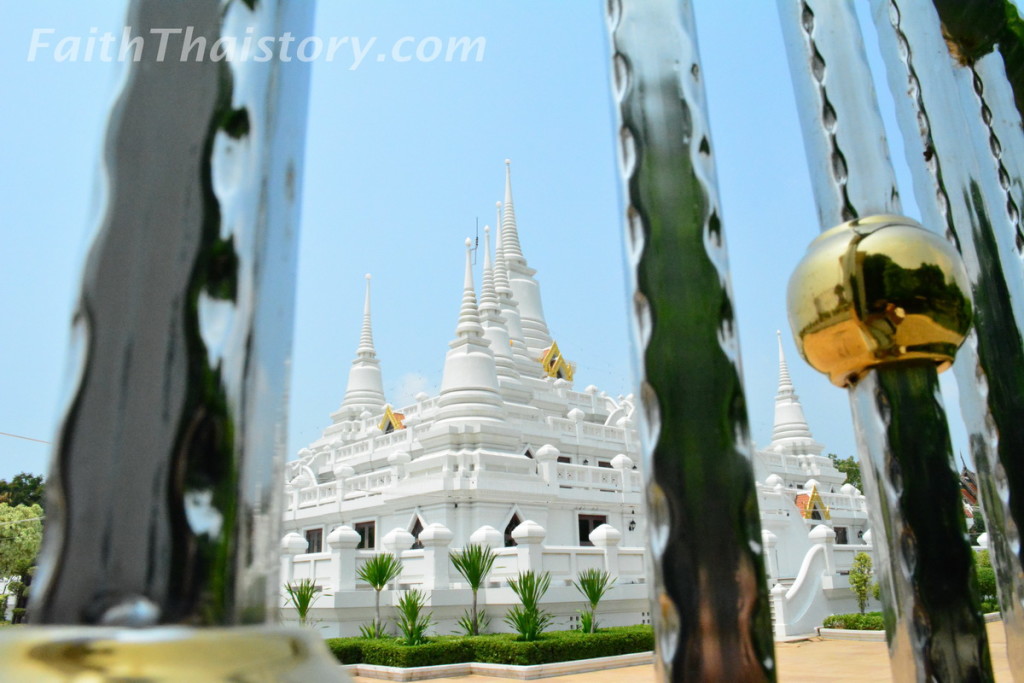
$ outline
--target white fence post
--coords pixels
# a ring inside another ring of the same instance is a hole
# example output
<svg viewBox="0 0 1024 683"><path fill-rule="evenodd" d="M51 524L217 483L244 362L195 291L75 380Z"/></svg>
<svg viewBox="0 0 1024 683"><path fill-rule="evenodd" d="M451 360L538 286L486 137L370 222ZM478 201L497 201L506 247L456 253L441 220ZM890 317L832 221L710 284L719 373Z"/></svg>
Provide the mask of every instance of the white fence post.
<svg viewBox="0 0 1024 683"><path fill-rule="evenodd" d="M601 524L589 534L589 539L595 547L603 548L604 553L605 569L613 578L617 578L619 574L619 544L622 538L621 532L608 524Z"/></svg>
<svg viewBox="0 0 1024 683"><path fill-rule="evenodd" d="M477 529L470 537L470 544L486 546L492 549L500 548L504 547L504 537L502 533L495 528L489 525L484 525Z"/></svg>
<svg viewBox="0 0 1024 683"><path fill-rule="evenodd" d="M330 578L334 591L355 590L355 560L356 550L361 540L360 534L347 525L337 526L327 537L326 541L331 553Z"/></svg>
<svg viewBox="0 0 1024 683"><path fill-rule="evenodd" d="M419 540L423 546L424 556L424 569L423 588L428 591L448 589L450 585L448 548L454 536L453 532L440 523L431 523L419 534Z"/></svg>
<svg viewBox="0 0 1024 683"><path fill-rule="evenodd" d="M541 477L546 483L553 485L557 483L557 460L560 454L560 450L550 444L543 444L534 455Z"/></svg>
<svg viewBox="0 0 1024 683"><path fill-rule="evenodd" d="M518 567L520 572L530 571L539 572L543 571L543 542L546 537L546 531L542 526L531 520L525 520L512 531L512 537L517 543Z"/></svg>
<svg viewBox="0 0 1024 683"><path fill-rule="evenodd" d="M836 575L836 567L834 553L834 549L836 534L831 528L823 524L816 525L809 533L808 537L813 545L823 545L826 565L826 574L830 579Z"/></svg>
<svg viewBox="0 0 1024 683"><path fill-rule="evenodd" d="M308 541L296 532L290 532L283 537L281 543L281 576L283 585L291 582L293 577L294 556L306 552L308 545Z"/></svg>
<svg viewBox="0 0 1024 683"><path fill-rule="evenodd" d="M776 578L779 576L778 563L775 548L778 540L776 535L772 532L766 529L762 529L762 538L763 552L766 563L766 572L769 578Z"/></svg>

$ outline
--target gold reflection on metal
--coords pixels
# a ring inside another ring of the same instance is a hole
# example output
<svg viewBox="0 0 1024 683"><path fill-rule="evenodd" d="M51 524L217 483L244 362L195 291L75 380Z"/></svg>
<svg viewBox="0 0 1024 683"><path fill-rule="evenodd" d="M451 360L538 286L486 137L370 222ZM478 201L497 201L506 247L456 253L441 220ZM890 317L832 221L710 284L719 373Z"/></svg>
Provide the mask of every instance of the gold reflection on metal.
<svg viewBox="0 0 1024 683"><path fill-rule="evenodd" d="M271 626L265 627L208 628L168 627L137 629L45 626L7 629L0 636L0 659L3 663L4 680L44 683L62 681L126 681L210 683L236 681L296 682L305 681L349 680L326 648L323 640L315 631Z"/></svg>
<svg viewBox="0 0 1024 683"><path fill-rule="evenodd" d="M850 221L821 234L811 245L790 279L787 296L790 325L800 353L811 366L827 375L838 387L853 384L869 368L886 363L910 360L934 360L940 372L951 365L956 351L968 333L972 315L969 280L959 255L951 244L912 220L902 216L878 215Z"/></svg>

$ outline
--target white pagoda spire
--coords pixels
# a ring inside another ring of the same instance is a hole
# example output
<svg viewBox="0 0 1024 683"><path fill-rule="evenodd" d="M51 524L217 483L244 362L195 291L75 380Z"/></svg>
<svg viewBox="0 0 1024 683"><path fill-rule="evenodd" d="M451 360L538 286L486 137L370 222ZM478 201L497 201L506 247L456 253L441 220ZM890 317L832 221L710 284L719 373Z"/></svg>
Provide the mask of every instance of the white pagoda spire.
<svg viewBox="0 0 1024 683"><path fill-rule="evenodd" d="M462 418L493 421L504 420L495 359L481 324L472 275L471 247L472 241L467 238L464 287L456 335L446 356L441 386L438 417L439 421Z"/></svg>
<svg viewBox="0 0 1024 683"><path fill-rule="evenodd" d="M503 214L501 225L504 235L504 244L505 256L508 261L526 265L526 260L522 251L517 229L517 225L511 187L510 159L505 159L506 166L505 187Z"/></svg>
<svg viewBox="0 0 1024 683"><path fill-rule="evenodd" d="M511 188L510 160L506 159L506 171L505 194L501 227L501 240L503 253L511 288L519 308L523 337L530 355L539 360L545 350L551 346L552 342L544 316L539 286L534 277L537 271L529 267L520 245Z"/></svg>
<svg viewBox="0 0 1024 683"><path fill-rule="evenodd" d="M514 361L509 333L501 309L495 285L495 270L492 264L491 253L490 226L485 226L485 249L483 271L483 281L480 300L480 310L484 334L490 343L490 349L494 355L499 381L519 381L519 375Z"/></svg>
<svg viewBox="0 0 1024 683"><path fill-rule="evenodd" d="M824 447L813 439L801 405L795 392L785 359L781 339L781 333L777 332L779 356L779 383L775 401L774 423L771 443L768 448L794 454L804 454L819 455Z"/></svg>
<svg viewBox="0 0 1024 683"><path fill-rule="evenodd" d="M373 343L370 308L370 286L371 276L367 273L363 319L359 345L349 373L348 385L341 407L347 414L357 416L365 410L375 414L384 410L385 404L380 363L376 355Z"/></svg>
<svg viewBox="0 0 1024 683"><path fill-rule="evenodd" d="M543 377L543 371L536 359L531 357L524 339L519 307L510 283L504 245L505 229L499 229L497 233L495 256L494 276L495 286L501 310L508 332L513 355L521 375L538 378ZM496 204L499 226L502 219L502 204L499 200Z"/></svg>

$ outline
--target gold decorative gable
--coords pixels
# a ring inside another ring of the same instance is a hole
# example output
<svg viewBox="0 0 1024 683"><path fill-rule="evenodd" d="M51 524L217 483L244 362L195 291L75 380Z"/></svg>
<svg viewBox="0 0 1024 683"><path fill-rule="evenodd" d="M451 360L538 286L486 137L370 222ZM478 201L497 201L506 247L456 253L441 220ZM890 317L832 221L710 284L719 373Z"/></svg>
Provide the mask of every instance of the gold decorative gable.
<svg viewBox="0 0 1024 683"><path fill-rule="evenodd" d="M553 341L551 346L547 349L540 360L545 373L550 377L560 378L572 381L575 369L575 364L567 361L562 355L556 342Z"/></svg>
<svg viewBox="0 0 1024 683"><path fill-rule="evenodd" d="M796 501L798 507L801 508L801 512L804 519L815 519L815 513L818 513L819 519L830 520L830 510L824 503L815 485L809 495L805 494L798 495Z"/></svg>
<svg viewBox="0 0 1024 683"><path fill-rule="evenodd" d="M405 429L404 422L404 414L393 412L391 406L387 405L383 417L378 427L385 434L398 430Z"/></svg>

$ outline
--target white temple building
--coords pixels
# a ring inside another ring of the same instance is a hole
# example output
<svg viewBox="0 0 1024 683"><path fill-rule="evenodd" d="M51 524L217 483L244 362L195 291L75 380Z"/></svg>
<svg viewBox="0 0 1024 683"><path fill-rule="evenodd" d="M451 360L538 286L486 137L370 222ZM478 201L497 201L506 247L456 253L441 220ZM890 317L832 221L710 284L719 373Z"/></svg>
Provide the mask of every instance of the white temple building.
<svg viewBox="0 0 1024 683"><path fill-rule="evenodd" d="M452 633L471 596L448 560L448 552L472 543L488 543L499 556L479 600L491 618L491 631L508 630L501 617L516 600L506 581L526 569L551 572L552 584L543 606L556 615L555 629L575 626L583 599L571 584L582 569L602 567L618 579L598 611L602 626L650 623L640 447L632 396L612 396L594 386L574 391L574 369L553 338L544 316L539 283L521 248L507 160L505 190L493 254L487 227L479 298L467 243L465 279L454 335L446 354L439 396L418 395L413 405L393 407L387 400L372 335L369 275L359 342L343 399L323 434L288 463L282 582L311 577L324 591L311 613L326 635L353 635L373 618L374 590L356 580L356 567L376 552L394 552L403 561L403 574L382 596L384 605L395 604L403 589L427 589L437 633ZM865 546L866 516L863 496L843 479L811 435L788 374L780 346L780 381L772 442L754 457L777 635L810 632L826 614L856 607L842 572Z"/></svg>

